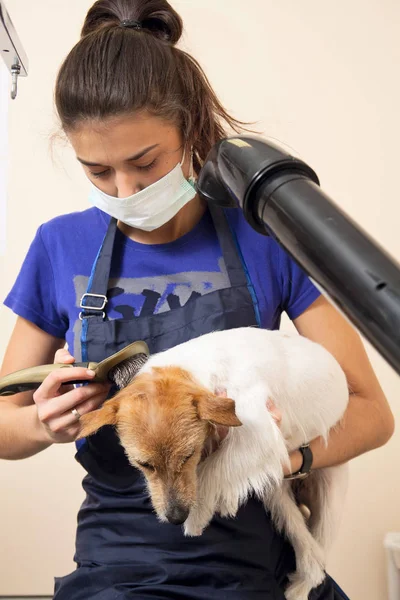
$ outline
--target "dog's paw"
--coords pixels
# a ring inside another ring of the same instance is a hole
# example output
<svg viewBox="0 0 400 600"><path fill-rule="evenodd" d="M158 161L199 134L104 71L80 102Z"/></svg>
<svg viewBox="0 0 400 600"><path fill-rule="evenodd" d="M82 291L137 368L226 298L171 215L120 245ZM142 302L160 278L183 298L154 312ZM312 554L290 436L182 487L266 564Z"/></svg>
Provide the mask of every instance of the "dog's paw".
<svg viewBox="0 0 400 600"><path fill-rule="evenodd" d="M320 545L316 542L311 544L302 552L296 554L296 562L297 566L296 573L304 580L308 580L313 587L320 584L324 577L325 570L325 557L324 552Z"/></svg>
<svg viewBox="0 0 400 600"><path fill-rule="evenodd" d="M290 584L285 591L285 600L309 600L309 594L312 588L310 586L308 582L307 583L303 581L296 581Z"/></svg>
<svg viewBox="0 0 400 600"><path fill-rule="evenodd" d="M196 529L198 530L193 529L189 529L184 526L183 531L184 529L184 535L187 537L197 537L202 535L203 531L202 529Z"/></svg>
<svg viewBox="0 0 400 600"><path fill-rule="evenodd" d="M198 520L189 514L189 516L185 522L183 526L184 535L188 537L194 537L202 535L203 532L205 527L200 524Z"/></svg>
<svg viewBox="0 0 400 600"><path fill-rule="evenodd" d="M183 526L184 535L188 537L193 537L200 536L203 532L204 528L201 527L194 522L189 522L188 523L189 519L187 519Z"/></svg>
<svg viewBox="0 0 400 600"><path fill-rule="evenodd" d="M321 584L324 580L326 576L325 572L320 573L316 581L311 581L309 577L304 577L296 572L289 575L289 579L290 583L285 591L285 596L286 600L308 600L311 590Z"/></svg>

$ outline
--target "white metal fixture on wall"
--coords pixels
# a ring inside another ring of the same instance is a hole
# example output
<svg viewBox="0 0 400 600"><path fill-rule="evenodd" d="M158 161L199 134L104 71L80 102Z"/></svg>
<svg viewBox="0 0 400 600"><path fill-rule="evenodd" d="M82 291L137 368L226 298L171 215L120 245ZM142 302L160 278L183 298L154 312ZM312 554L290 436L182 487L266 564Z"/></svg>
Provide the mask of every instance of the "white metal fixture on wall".
<svg viewBox="0 0 400 600"><path fill-rule="evenodd" d="M10 17L5 7L3 0L0 0L0 53L8 70L12 76L11 97L13 99L17 98L18 86L18 76L28 76L28 60Z"/></svg>
<svg viewBox="0 0 400 600"><path fill-rule="evenodd" d="M6 209L7 187L8 133L8 115L9 93L9 76L6 66L0 63L0 257L5 254L6 236Z"/></svg>

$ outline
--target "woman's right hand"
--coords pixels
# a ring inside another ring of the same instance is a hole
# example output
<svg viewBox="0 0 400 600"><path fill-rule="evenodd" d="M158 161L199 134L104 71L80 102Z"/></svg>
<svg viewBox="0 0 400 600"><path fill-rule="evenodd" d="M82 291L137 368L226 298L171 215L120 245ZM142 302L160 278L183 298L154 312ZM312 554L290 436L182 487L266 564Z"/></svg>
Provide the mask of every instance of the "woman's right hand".
<svg viewBox="0 0 400 600"><path fill-rule="evenodd" d="M84 368L77 367L69 369L58 369L49 374L32 396L37 408L38 417L47 441L53 443L66 443L75 441L80 429L78 417L71 412L74 408L80 416L98 408L105 400L110 389L110 384L95 383L75 388L71 385L65 385L68 381L85 380L89 381L94 377L95 373ZM60 364L74 364L74 358L66 349L61 349L56 352L54 362Z"/></svg>

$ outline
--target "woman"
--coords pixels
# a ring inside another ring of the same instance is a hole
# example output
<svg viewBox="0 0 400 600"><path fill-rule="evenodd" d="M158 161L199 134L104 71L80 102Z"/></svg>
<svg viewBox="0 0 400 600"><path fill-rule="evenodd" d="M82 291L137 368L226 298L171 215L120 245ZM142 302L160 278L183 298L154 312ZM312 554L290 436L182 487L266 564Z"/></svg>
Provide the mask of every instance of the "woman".
<svg viewBox="0 0 400 600"><path fill-rule="evenodd" d="M222 107L195 59L175 47L182 33L182 20L165 0L99 0L88 12L79 43L72 49L61 68L56 85L56 104L61 123L92 186L91 197L94 208L57 218L39 228L14 286L5 303L19 316L3 363L2 374L53 360L57 362L100 361L136 339L146 340L153 353L216 329L250 326L278 328L282 311L286 311L300 333L324 345L342 363L352 392L343 430L333 433L328 449L317 439L312 441L313 469L338 464L386 443L393 431L393 417L357 334L313 286L305 275L272 239L256 234L245 222L240 211L209 208L196 194L192 183L212 145L226 135L224 128L241 126ZM283 600L287 574L295 569L293 552L286 540L275 532L261 504L252 498L234 520L216 518L201 538L184 538L180 528L156 522L141 476L128 463L112 429L106 428L78 445L76 458L88 472L82 483L87 495L79 513L75 557L78 569L55 583L55 600L103 600L135 598ZM54 371L34 394L21 394L1 403L0 458L16 459L30 456L55 443L73 442L77 436L79 416L101 405L109 391L106 386L89 383L93 374L82 369ZM309 597L322 600L346 598L329 576ZM292 473L306 469L301 451L292 454ZM76 389L61 384L82 377L90 384Z"/></svg>

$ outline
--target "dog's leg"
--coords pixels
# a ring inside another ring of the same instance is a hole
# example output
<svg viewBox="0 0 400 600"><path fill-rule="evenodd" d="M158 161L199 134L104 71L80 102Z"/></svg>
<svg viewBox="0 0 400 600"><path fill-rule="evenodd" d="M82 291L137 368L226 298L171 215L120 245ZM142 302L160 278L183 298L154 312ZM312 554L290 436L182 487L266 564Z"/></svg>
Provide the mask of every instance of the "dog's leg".
<svg viewBox="0 0 400 600"><path fill-rule="evenodd" d="M293 481L293 492L298 504L303 503L309 508L311 514L307 524L313 536L324 550L326 556L334 537L339 528L343 503L346 494L348 479L348 464L343 464L338 466L315 470L306 480Z"/></svg>
<svg viewBox="0 0 400 600"><path fill-rule="evenodd" d="M282 487L275 490L268 496L264 500L266 508L271 512L271 516L278 531L284 532L293 546L296 557L296 572L289 576L290 583L285 593L286 600L307 600L311 589L319 585L326 578L324 569L325 559L322 549L318 543L312 536L296 503L289 482L283 482Z"/></svg>
<svg viewBox="0 0 400 600"><path fill-rule="evenodd" d="M215 465L217 458L214 454L208 458L205 462L199 465L197 475L197 497L196 504L191 510L184 524L184 533L188 536L199 536L211 521L217 509L219 500L223 490L223 482L221 482L222 477L215 477Z"/></svg>
<svg viewBox="0 0 400 600"><path fill-rule="evenodd" d="M200 536L212 519L214 515L217 502L213 494L211 495L205 494L207 495L199 495L195 506L190 511L189 515L184 524L184 534L187 536Z"/></svg>
<svg viewBox="0 0 400 600"><path fill-rule="evenodd" d="M263 496L264 490L276 488L282 477L282 465L288 458L288 453L283 439L274 419L265 408L265 400L269 391L264 386L256 385L244 393L237 404L237 413L243 424L242 428L232 428L218 450L198 466L197 502L185 523L185 535L200 535L216 512L225 517L234 517L240 505L244 503L252 490L259 497Z"/></svg>

